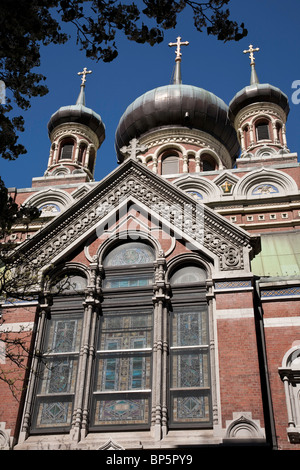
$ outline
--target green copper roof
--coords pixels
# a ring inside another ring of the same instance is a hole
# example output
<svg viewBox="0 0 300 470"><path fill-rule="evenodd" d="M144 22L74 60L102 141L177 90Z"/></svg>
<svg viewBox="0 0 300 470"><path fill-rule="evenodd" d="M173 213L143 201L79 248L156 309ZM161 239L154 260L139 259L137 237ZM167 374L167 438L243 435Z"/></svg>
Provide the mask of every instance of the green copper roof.
<svg viewBox="0 0 300 470"><path fill-rule="evenodd" d="M300 274L300 231L289 232L281 232L261 235L261 244L262 250L252 261L252 270L255 275L270 277L295 276Z"/></svg>

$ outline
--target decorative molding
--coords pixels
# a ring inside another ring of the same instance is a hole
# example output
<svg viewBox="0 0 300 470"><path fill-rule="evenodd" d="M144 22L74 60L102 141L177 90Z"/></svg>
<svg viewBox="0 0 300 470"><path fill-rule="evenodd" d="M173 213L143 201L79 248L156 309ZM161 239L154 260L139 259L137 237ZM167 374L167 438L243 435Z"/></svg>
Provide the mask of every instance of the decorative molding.
<svg viewBox="0 0 300 470"><path fill-rule="evenodd" d="M274 103L271 108L270 103L253 103L240 110L235 119L234 125L236 129L242 127L245 120L249 120L249 118L251 123L257 117L262 115L266 115L269 117L274 116L285 124L286 116L282 108Z"/></svg>
<svg viewBox="0 0 300 470"><path fill-rule="evenodd" d="M226 427L227 425L226 434L226 438L245 439L261 439L265 437L264 429L261 429L259 420L252 420L252 412L233 412L233 421L226 421Z"/></svg>
<svg viewBox="0 0 300 470"><path fill-rule="evenodd" d="M296 287L291 287L275 289L271 289L261 290L261 298L264 299L272 297L284 297L289 296L287 297L296 296L300 296L300 287L298 286L294 286Z"/></svg>
<svg viewBox="0 0 300 470"><path fill-rule="evenodd" d="M6 429L6 423L4 422L0 422L0 450L11 450L12 446L12 439L10 435L11 434L11 430Z"/></svg>
<svg viewBox="0 0 300 470"><path fill-rule="evenodd" d="M63 138L61 137L79 135L84 138L93 143L93 144L97 150L99 147L99 141L95 133L86 126L82 124L78 123L66 123L59 125L52 131L50 135L50 139L52 143L57 140Z"/></svg>
<svg viewBox="0 0 300 470"><path fill-rule="evenodd" d="M229 289L231 290L233 289L250 288L248 287L252 288L252 284L251 280L241 280L237 281L225 281L219 282L219 281L215 283L215 289Z"/></svg>
<svg viewBox="0 0 300 470"><path fill-rule="evenodd" d="M241 270L249 265L245 261L245 254L250 252L253 238L246 232L205 206L196 202L193 198L186 195L139 163L130 159L125 162L118 169L97 185L86 195L76 202L29 240L20 247L20 251L25 250L28 262L35 262L38 266L47 265L64 253L67 248L75 247L89 237L92 231L96 229L104 218L115 211L124 199L132 198L157 215L163 220L168 216L169 226L177 228L187 240L194 242L197 248L203 247L219 259L220 270ZM166 215L166 208L173 208Z"/></svg>
<svg viewBox="0 0 300 470"><path fill-rule="evenodd" d="M226 168L232 168L232 163L230 155L225 146L212 136L202 131L179 127L173 127L171 128L166 128L149 132L140 138L140 143L146 145L150 151L154 148L169 145L170 147L173 143L184 145L184 144L193 145L212 152L218 156Z"/></svg>
<svg viewBox="0 0 300 470"><path fill-rule="evenodd" d="M111 437L107 442L99 447L98 446L98 450L125 450L122 446L113 441Z"/></svg>

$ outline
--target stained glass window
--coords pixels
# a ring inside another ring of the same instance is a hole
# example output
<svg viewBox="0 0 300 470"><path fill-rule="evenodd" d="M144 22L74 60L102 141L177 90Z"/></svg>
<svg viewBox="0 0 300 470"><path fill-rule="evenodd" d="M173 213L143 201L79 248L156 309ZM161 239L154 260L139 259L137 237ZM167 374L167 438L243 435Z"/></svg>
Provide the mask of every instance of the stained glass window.
<svg viewBox="0 0 300 470"><path fill-rule="evenodd" d="M152 336L152 313L138 312L129 312L123 313L113 312L102 315L96 365L96 378L94 396L94 426L118 424L122 425L139 424L149 424L149 407L151 383L151 358Z"/></svg>
<svg viewBox="0 0 300 470"><path fill-rule="evenodd" d="M173 274L172 275L170 281L172 285L183 284L187 284L206 281L207 276L206 271L200 267L196 266L187 266L179 269Z"/></svg>
<svg viewBox="0 0 300 470"><path fill-rule="evenodd" d="M211 418L210 397L210 377L208 332L207 305L200 306L189 308L177 308L172 312L171 319L171 336L170 359L171 378L170 383L171 421L174 426L179 426L182 424L209 423Z"/></svg>
<svg viewBox="0 0 300 470"><path fill-rule="evenodd" d="M74 396L76 383L82 323L81 315L54 315L48 323L44 353L42 358L38 375L38 390L35 409L34 420L34 427L36 430L49 428L60 428L67 429L71 423Z"/></svg>
<svg viewBox="0 0 300 470"><path fill-rule="evenodd" d="M114 248L106 257L103 263L104 267L118 266L135 265L145 264L150 263L154 261L154 253L153 249L149 246L143 243L135 242L131 242L129 243L125 243Z"/></svg>

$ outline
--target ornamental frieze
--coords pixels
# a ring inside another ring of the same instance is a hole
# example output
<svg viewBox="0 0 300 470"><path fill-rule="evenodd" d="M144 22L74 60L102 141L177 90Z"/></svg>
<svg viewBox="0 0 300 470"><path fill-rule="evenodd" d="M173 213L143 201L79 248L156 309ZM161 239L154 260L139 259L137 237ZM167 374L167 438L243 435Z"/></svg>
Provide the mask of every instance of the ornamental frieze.
<svg viewBox="0 0 300 470"><path fill-rule="evenodd" d="M59 216L23 246L28 259L40 265L42 262L45 266L50 263L69 247L76 246L79 240L84 241L92 231L106 215L114 213L121 204L130 204L131 198L146 207L149 212L160 217L163 223L168 222L169 226L174 227L181 233L182 237L196 242L196 248L200 244L219 258L221 270L244 269L244 249L250 250L250 237L244 232L205 206L198 204L195 200L143 167L138 162L126 161L115 173L113 178L109 178L95 187L89 193Z"/></svg>

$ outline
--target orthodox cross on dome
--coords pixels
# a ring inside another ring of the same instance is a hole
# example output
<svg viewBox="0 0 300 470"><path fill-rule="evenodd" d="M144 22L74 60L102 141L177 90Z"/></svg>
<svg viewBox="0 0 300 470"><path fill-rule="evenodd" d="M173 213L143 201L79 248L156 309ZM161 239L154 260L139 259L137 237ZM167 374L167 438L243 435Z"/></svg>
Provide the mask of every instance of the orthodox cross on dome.
<svg viewBox="0 0 300 470"><path fill-rule="evenodd" d="M91 74L92 72L90 69L89 72L85 66L82 72L78 72L78 75L82 75L81 84L82 85L84 85L86 81L86 76L87 74Z"/></svg>
<svg viewBox="0 0 300 470"><path fill-rule="evenodd" d="M181 36L177 37L177 41L174 43L170 42L168 45L171 47L176 46L176 51L175 49L176 57L175 61L180 61L181 59L181 55L182 55L180 46L185 46L189 45L189 42L187 41L181 42Z"/></svg>
<svg viewBox="0 0 300 470"><path fill-rule="evenodd" d="M177 37L177 41L174 43L170 42L168 45L171 47L176 46L176 50L175 51L176 55L175 62L175 71L173 77L173 84L180 84L182 83L181 76L181 46L185 46L190 45L188 41L181 42L181 36Z"/></svg>
<svg viewBox="0 0 300 470"><path fill-rule="evenodd" d="M251 85L258 84L259 82L255 68L255 63L254 52L256 52L260 50L259 48L253 48L253 46L251 43L248 50L244 50L243 52L244 54L249 53L250 62L251 70L251 76L250 83Z"/></svg>
<svg viewBox="0 0 300 470"><path fill-rule="evenodd" d="M127 155L131 158L136 159L136 158L138 154L146 151L147 149L147 147L139 144L139 140L135 138L134 138L129 142L129 146L125 146L120 149L122 153Z"/></svg>
<svg viewBox="0 0 300 470"><path fill-rule="evenodd" d="M258 51L261 49L257 48L253 48L253 46L251 43L248 50L244 50L243 53L249 53L249 57L251 61L250 64L250 65L254 65L255 61L254 55L253 53Z"/></svg>

